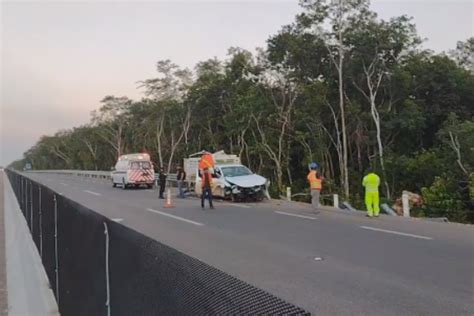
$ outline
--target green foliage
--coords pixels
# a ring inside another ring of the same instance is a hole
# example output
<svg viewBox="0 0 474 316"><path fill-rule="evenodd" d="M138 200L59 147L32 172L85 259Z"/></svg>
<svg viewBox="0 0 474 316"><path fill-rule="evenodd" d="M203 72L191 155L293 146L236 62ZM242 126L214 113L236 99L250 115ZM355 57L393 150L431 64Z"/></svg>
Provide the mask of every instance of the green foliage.
<svg viewBox="0 0 474 316"><path fill-rule="evenodd" d="M446 217L451 221L462 222L466 222L467 217L467 213L464 209L464 206L460 197L457 191L457 185L453 180L436 176L435 180L431 186L422 188L422 193L425 204L423 210L425 215L435 217Z"/></svg>

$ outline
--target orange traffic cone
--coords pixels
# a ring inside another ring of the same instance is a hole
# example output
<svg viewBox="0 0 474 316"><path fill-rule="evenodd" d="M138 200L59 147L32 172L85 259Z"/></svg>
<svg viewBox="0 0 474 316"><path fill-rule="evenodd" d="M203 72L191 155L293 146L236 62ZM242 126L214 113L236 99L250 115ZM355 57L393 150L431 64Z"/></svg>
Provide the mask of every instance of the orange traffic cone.
<svg viewBox="0 0 474 316"><path fill-rule="evenodd" d="M171 191L172 190L168 189L167 193L166 204L165 202L164 208L173 208L174 206L172 205L171 196Z"/></svg>

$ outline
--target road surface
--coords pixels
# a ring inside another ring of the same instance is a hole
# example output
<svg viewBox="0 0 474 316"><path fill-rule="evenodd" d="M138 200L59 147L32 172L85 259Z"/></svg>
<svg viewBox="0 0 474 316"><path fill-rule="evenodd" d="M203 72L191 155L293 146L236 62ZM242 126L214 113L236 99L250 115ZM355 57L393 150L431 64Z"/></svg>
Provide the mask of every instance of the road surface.
<svg viewBox="0 0 474 316"><path fill-rule="evenodd" d="M108 181L63 175L29 173L28 176L79 203L144 234L301 307L317 315L474 315L474 226L451 223L437 223L414 219L383 216L377 219L366 218L360 214L347 214L341 211L324 210L315 215L308 205L287 202L239 203L217 202L215 210L201 210L199 201L194 198L173 200L175 207L171 209L164 208L164 200L157 200L157 190L125 190L114 188Z"/></svg>

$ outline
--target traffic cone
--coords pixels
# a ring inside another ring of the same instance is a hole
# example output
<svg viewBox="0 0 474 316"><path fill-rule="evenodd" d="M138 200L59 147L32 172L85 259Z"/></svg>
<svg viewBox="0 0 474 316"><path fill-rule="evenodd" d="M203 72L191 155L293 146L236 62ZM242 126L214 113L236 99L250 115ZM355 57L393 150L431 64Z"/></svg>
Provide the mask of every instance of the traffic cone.
<svg viewBox="0 0 474 316"><path fill-rule="evenodd" d="M167 193L166 202L164 206L164 208L173 208L174 206L172 205L171 196L171 190L169 189L168 188Z"/></svg>

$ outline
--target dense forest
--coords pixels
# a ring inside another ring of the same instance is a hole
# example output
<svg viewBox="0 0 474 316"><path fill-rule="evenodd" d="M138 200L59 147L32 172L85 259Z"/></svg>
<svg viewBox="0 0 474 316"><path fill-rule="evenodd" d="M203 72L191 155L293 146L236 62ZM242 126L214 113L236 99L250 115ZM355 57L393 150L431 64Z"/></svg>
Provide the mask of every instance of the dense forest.
<svg viewBox="0 0 474 316"><path fill-rule="evenodd" d="M254 171L271 179L271 195L277 197L290 185L294 192L307 192L306 176L309 162L318 161L326 180L323 194L339 193L356 206L361 206L362 194L361 179L369 165L382 177L381 193L384 201L393 201L405 190L423 194L424 206L414 211L416 216L447 216L451 221L474 222L474 215L471 211L474 187L474 71L473 65L474 37L460 43L449 52L438 54L421 48L413 19L403 15L382 21L370 8L367 0L334 1L304 0L300 3L302 10L293 23L285 26L269 38L265 48L258 49L255 54L240 48L230 48L226 60L212 59L199 62L193 70L183 68L169 60L158 61L156 78L145 79L137 85L143 92L142 100L132 100L125 96L105 96L101 102L101 107L92 113L90 123L43 137L11 166L20 169L29 161L35 169L65 169L110 170L119 154L148 151L156 164L172 172L188 154L210 148L240 155L244 163Z"/></svg>

